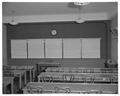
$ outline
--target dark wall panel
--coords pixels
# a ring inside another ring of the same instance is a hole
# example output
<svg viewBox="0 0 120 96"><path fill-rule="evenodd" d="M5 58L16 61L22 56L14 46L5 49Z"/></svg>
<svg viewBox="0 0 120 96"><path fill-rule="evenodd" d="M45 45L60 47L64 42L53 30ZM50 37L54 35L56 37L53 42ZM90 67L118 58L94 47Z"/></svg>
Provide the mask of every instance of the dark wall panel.
<svg viewBox="0 0 120 96"><path fill-rule="evenodd" d="M51 23L29 23L19 24L15 26L14 26L7 24L7 38L8 48L7 46L8 54L8 60L11 65L12 61L15 61L11 59L10 46L10 40L13 39L27 39L44 38L98 38L96 37L101 38L101 59L111 58L110 57L110 41L111 43L109 28L109 21L90 21L92 22L87 22L80 24L79 24L72 22L67 22ZM57 34L56 36L52 36L51 34L51 30L52 30L55 29L57 30ZM22 61L24 61L23 59Z"/></svg>
<svg viewBox="0 0 120 96"><path fill-rule="evenodd" d="M104 23L102 22L88 22L86 23L81 24L71 23L41 23L25 24L21 24L14 26L10 25L9 24L7 29L8 31L8 39L18 39L35 38L76 38L93 37L103 37L103 40L106 32L106 27ZM52 29L56 29L58 33L56 36L52 36L50 32L51 32Z"/></svg>

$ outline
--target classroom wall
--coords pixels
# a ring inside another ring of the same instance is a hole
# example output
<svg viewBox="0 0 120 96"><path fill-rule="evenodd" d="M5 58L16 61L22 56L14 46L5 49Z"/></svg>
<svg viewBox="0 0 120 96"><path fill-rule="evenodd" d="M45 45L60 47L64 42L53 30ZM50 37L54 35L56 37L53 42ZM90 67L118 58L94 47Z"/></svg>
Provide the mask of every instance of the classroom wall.
<svg viewBox="0 0 120 96"><path fill-rule="evenodd" d="M118 64L118 34L115 34L115 32L118 33L118 14L117 14L112 18L111 23L111 59L115 61L116 64ZM114 33L114 34L113 35L113 33Z"/></svg>
<svg viewBox="0 0 120 96"><path fill-rule="evenodd" d="M109 30L109 21L88 21L90 22L81 23L83 24L78 24L74 22L60 22L42 23L26 23L22 24L22 23L15 26L7 24L7 40L8 48L7 46L8 53L7 51L8 60L8 64L12 65L13 64L17 65L28 64L36 64L37 62L50 60L54 61L59 62L63 65L60 66L71 66L88 67L104 67L104 64L103 64L105 60L111 57L110 55L111 53L110 54L111 47L110 49L111 38ZM11 59L11 55L10 40L13 39L37 39L44 38L101 38L101 59L80 59L74 58L76 59L71 58L61 59L26 59L28 60L22 59ZM57 34L56 36L52 36L51 34L51 30L52 30L55 29L57 30Z"/></svg>
<svg viewBox="0 0 120 96"><path fill-rule="evenodd" d="M3 65L7 65L7 34L6 36L7 32L6 29L7 31L6 27L7 26L3 24L2 27L2 57L3 63L2 61Z"/></svg>
<svg viewBox="0 0 120 96"><path fill-rule="evenodd" d="M116 29L114 28L118 27L118 14L117 14L114 16L113 17L111 20L111 29Z"/></svg>

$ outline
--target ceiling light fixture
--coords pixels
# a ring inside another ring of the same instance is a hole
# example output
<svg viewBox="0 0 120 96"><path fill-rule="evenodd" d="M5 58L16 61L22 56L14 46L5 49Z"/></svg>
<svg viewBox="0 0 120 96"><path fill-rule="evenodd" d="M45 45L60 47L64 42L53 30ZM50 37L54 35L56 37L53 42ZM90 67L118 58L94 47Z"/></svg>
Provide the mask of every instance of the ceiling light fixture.
<svg viewBox="0 0 120 96"><path fill-rule="evenodd" d="M74 2L74 5L80 6L78 7L79 11L79 18L78 18L74 21L77 23L84 23L86 20L80 17L81 13L80 10L81 12L81 7L89 4L89 2Z"/></svg>
<svg viewBox="0 0 120 96"><path fill-rule="evenodd" d="M14 17L15 13L14 9L13 11L12 9L12 18L10 22L11 25L17 25L19 23L17 22L16 22Z"/></svg>
<svg viewBox="0 0 120 96"><path fill-rule="evenodd" d="M79 17L74 21L77 23L84 23L86 21L82 18L81 18L80 14L81 16L80 10L80 6L79 9L79 15L78 13Z"/></svg>
<svg viewBox="0 0 120 96"><path fill-rule="evenodd" d="M78 23L84 23L86 21L82 18L79 18L75 20L77 24Z"/></svg>
<svg viewBox="0 0 120 96"><path fill-rule="evenodd" d="M87 5L91 2L74 2L74 5L83 6Z"/></svg>

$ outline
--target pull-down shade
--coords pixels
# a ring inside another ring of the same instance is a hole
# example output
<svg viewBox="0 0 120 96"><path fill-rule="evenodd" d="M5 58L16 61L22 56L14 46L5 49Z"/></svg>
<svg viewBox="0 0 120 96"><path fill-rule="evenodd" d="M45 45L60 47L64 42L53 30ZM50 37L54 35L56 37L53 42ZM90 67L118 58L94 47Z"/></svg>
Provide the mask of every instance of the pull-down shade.
<svg viewBox="0 0 120 96"><path fill-rule="evenodd" d="M27 58L27 40L11 40L11 58Z"/></svg>
<svg viewBox="0 0 120 96"><path fill-rule="evenodd" d="M62 58L62 39L45 39L45 58Z"/></svg>
<svg viewBox="0 0 120 96"><path fill-rule="evenodd" d="M100 58L100 40L102 39L98 38L85 38L69 39L71 38L67 39L68 38L64 39L63 39L63 43L62 40L62 39L36 39L20 40L11 40L11 58L24 58L22 59L27 58Z"/></svg>
<svg viewBox="0 0 120 96"><path fill-rule="evenodd" d="M100 40L102 39L98 38L86 38L88 39L84 38L86 39L82 39L82 58L100 58Z"/></svg>
<svg viewBox="0 0 120 96"><path fill-rule="evenodd" d="M28 42L28 58L44 58L44 40L42 39L29 39Z"/></svg>
<svg viewBox="0 0 120 96"><path fill-rule="evenodd" d="M63 39L63 58L81 58L81 39Z"/></svg>

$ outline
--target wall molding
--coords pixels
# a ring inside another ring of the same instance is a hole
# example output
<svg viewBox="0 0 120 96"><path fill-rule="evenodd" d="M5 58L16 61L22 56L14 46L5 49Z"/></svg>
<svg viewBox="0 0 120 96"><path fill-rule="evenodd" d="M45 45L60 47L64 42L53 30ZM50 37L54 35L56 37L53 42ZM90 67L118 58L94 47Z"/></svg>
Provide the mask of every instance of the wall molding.
<svg viewBox="0 0 120 96"><path fill-rule="evenodd" d="M16 22L22 23L26 23L39 22L59 22L70 21L74 21L78 18L80 17L81 18L85 19L87 21L102 20L109 20L108 15L105 13L83 13L85 14L81 14L79 17L79 14L64 14L50 15L38 15L24 16L16 16L14 17ZM9 23L11 21L12 17L10 16L3 16L3 23Z"/></svg>

